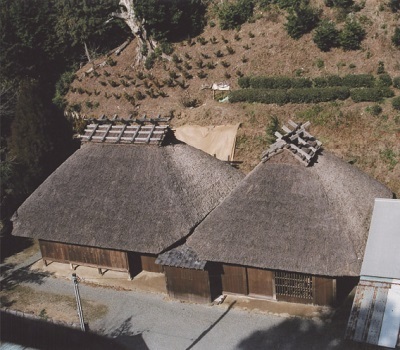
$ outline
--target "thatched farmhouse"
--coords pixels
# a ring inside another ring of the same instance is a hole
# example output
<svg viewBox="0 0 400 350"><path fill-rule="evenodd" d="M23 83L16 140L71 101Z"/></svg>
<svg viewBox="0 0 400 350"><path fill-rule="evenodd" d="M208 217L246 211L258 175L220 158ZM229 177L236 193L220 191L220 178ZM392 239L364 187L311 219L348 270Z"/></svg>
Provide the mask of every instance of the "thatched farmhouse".
<svg viewBox="0 0 400 350"><path fill-rule="evenodd" d="M43 183L19 208L13 217L14 235L39 239L42 256L45 261L54 261L124 271L134 275L142 269L157 272L163 271L161 266L154 263L157 255L181 243L206 216L214 208L232 191L244 176L231 166L201 151L184 144L159 145L168 143L164 137L167 127L154 125L107 125L91 124L82 140L86 142L51 175Z"/></svg>
<svg viewBox="0 0 400 350"><path fill-rule="evenodd" d="M234 293L285 301L326 305L333 303L355 285L360 272L375 197L392 198L391 191L356 168L326 151L319 149L321 144L302 127L293 123L293 130L286 128L287 135L278 134L279 140L265 153L262 161L217 208L213 210L188 239L183 253L179 249L160 255L157 262L165 266L170 295L191 300L197 297L207 300L207 293L194 286L193 281L197 276L207 282L209 291L219 290L219 293Z"/></svg>

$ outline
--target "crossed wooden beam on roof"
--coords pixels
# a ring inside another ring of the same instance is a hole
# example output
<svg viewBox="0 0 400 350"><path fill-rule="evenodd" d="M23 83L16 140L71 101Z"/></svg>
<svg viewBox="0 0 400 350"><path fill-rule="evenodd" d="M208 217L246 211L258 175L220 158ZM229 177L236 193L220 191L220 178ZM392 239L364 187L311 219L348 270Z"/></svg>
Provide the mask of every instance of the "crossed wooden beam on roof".
<svg viewBox="0 0 400 350"><path fill-rule="evenodd" d="M292 127L290 128L284 125L282 129L286 132L285 136L278 132L275 132L275 136L277 137L277 141L271 145L269 149L262 154L262 161L264 162L270 158L274 154L286 149L290 151L300 162L307 166L309 165L322 145L320 141L317 140L305 130L310 125L310 121L303 124L298 124L289 119L288 124Z"/></svg>

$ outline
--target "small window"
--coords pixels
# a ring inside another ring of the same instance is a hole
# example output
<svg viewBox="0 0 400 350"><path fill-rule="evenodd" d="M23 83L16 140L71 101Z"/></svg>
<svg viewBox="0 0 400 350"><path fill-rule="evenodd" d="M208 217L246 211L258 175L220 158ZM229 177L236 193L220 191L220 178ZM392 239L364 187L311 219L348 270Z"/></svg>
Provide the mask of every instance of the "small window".
<svg viewBox="0 0 400 350"><path fill-rule="evenodd" d="M275 281L276 295L312 300L313 298L313 290L312 275L308 275L304 274L279 271L275 271Z"/></svg>

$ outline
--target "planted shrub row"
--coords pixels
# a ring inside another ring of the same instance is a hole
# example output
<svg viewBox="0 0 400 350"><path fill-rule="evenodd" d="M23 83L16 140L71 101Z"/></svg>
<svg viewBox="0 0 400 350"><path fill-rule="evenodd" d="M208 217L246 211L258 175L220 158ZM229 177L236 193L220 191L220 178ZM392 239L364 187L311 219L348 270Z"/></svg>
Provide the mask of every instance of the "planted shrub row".
<svg viewBox="0 0 400 350"><path fill-rule="evenodd" d="M281 105L288 103L314 103L331 101L336 100L346 100L350 95L350 90L345 87L330 87L328 88L305 88L285 90L281 89L252 89L252 88L234 91L229 96L230 102L255 102L269 104L275 103Z"/></svg>
<svg viewBox="0 0 400 350"><path fill-rule="evenodd" d="M352 98L354 102L378 102L387 97L393 97L394 93L391 89L387 87L382 87L384 88L360 88L352 89L350 93L351 97Z"/></svg>
<svg viewBox="0 0 400 350"><path fill-rule="evenodd" d="M259 89L280 89L303 88L309 88L313 87L318 88L337 87L342 86L350 88L364 88L387 87L392 85L392 78L387 74L381 74L377 80L372 74L350 74L343 77L336 75L332 75L324 77L318 77L313 79L305 78L293 78L281 76L275 76L265 77L261 76L255 77L242 77L238 79L239 86L244 89L248 88Z"/></svg>
<svg viewBox="0 0 400 350"><path fill-rule="evenodd" d="M238 83L241 88L267 89L279 89L302 88L307 88L312 86L312 81L307 78L293 78L281 76L267 77L242 77L238 79Z"/></svg>

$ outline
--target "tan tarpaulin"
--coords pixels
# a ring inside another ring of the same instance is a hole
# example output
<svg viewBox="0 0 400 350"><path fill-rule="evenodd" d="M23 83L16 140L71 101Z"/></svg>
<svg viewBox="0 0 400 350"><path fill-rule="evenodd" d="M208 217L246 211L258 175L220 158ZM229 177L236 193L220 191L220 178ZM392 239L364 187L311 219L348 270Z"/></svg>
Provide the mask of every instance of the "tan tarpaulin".
<svg viewBox="0 0 400 350"><path fill-rule="evenodd" d="M196 148L203 150L203 151L212 155L221 160L227 161L228 160L232 161L234 156L235 142L238 128L240 124L236 124L234 125L224 125L203 127L195 125L187 125L176 128L175 133L176 138L181 141Z"/></svg>

